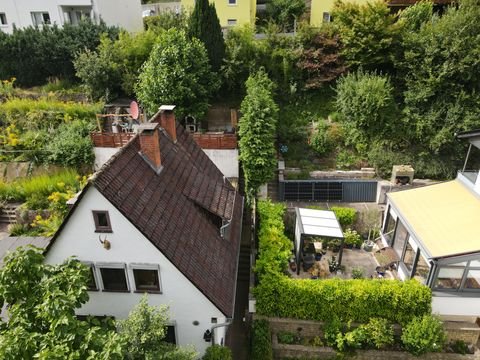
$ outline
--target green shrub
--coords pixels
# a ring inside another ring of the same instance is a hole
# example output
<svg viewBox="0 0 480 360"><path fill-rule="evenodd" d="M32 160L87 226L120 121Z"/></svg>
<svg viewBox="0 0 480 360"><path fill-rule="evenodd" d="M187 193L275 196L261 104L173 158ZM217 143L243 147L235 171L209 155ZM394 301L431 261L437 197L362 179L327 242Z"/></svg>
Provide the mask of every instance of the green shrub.
<svg viewBox="0 0 480 360"><path fill-rule="evenodd" d="M23 86L42 85L50 78L57 78L75 80L75 75L72 61L77 52L87 49L93 50L97 47L100 41L101 34L107 34L108 37L115 38L118 33L118 28L108 27L103 23L95 24L89 19L74 25L66 24L60 28L56 25L37 27L29 27L15 30L12 34L0 33L0 53L2 53L2 60L0 64L0 78L16 77L18 84Z"/></svg>
<svg viewBox="0 0 480 360"><path fill-rule="evenodd" d="M254 320L252 329L251 350L251 360L273 360L273 355L271 339L271 333L268 321L264 320Z"/></svg>
<svg viewBox="0 0 480 360"><path fill-rule="evenodd" d="M424 314L426 315L414 317L403 329L401 338L403 345L407 351L417 356L429 352L438 352L442 350L446 340L445 333L443 329L442 322L437 318L429 314Z"/></svg>
<svg viewBox="0 0 480 360"><path fill-rule="evenodd" d="M0 181L0 200L11 201L25 201L33 196L42 196L46 198L52 193L56 191L63 192L67 186L77 189L80 187L78 174L73 170L65 170L55 174L49 175L43 175L20 179L10 183L5 183Z"/></svg>
<svg viewBox="0 0 480 360"><path fill-rule="evenodd" d="M334 145L333 141L329 138L329 126L322 120L317 123L317 127L310 141L311 147L316 151L318 155L323 155L328 152L332 150Z"/></svg>
<svg viewBox="0 0 480 360"><path fill-rule="evenodd" d="M12 224L11 223L8 227L8 232L10 235L11 236L20 236L26 234L28 230L28 228L22 224L16 223Z"/></svg>
<svg viewBox="0 0 480 360"><path fill-rule="evenodd" d="M470 350L468 345L462 340L457 340L450 344L449 345L449 346L454 353L462 354L462 355L470 353Z"/></svg>
<svg viewBox="0 0 480 360"><path fill-rule="evenodd" d="M57 133L53 140L45 147L48 153L47 162L64 166L65 167L80 167L83 165L92 165L94 161L95 157L93 150L93 146L88 133L93 129L88 123L80 121L76 121L69 124L64 124L57 129Z"/></svg>
<svg viewBox="0 0 480 360"><path fill-rule="evenodd" d="M293 344L297 343L297 339L295 334L290 332L282 331L277 333L278 342L282 344Z"/></svg>
<svg viewBox="0 0 480 360"><path fill-rule="evenodd" d="M357 212L354 208L340 207L332 207L331 209L335 214L341 226L345 228L349 227L355 222L357 214Z"/></svg>
<svg viewBox="0 0 480 360"><path fill-rule="evenodd" d="M353 270L352 268L352 278L355 279L360 279L364 278L364 273L362 269L358 268L354 268Z"/></svg>
<svg viewBox="0 0 480 360"><path fill-rule="evenodd" d="M339 351L353 350L360 348L371 348L380 349L393 344L394 342L394 336L393 327L389 325L387 320L379 318L373 318L366 324L362 324L355 329L344 334L338 332L336 339L336 345Z"/></svg>
<svg viewBox="0 0 480 360"><path fill-rule="evenodd" d="M255 266L255 271L260 280L263 276L270 275L277 275L281 274L287 269L289 259L291 255L292 243L284 234L285 227L283 220L283 215L286 207L282 204L274 204L268 200L266 201L259 201L257 208L259 216L259 229L258 233L259 245L259 256Z"/></svg>
<svg viewBox="0 0 480 360"><path fill-rule="evenodd" d="M205 354L202 359L205 360L232 360L232 354L231 350L227 347L219 345L213 345L209 347L208 347Z"/></svg>
<svg viewBox="0 0 480 360"><path fill-rule="evenodd" d="M352 230L349 228L343 232L344 236L344 243L347 245L356 246L354 247L359 247L361 246L363 242L361 236L354 230Z"/></svg>
<svg viewBox="0 0 480 360"><path fill-rule="evenodd" d="M328 346L332 347L336 346L336 342L337 334L341 333L342 329L342 324L338 317L338 316L335 315L325 322L324 329L323 327L325 341Z"/></svg>
<svg viewBox="0 0 480 360"><path fill-rule="evenodd" d="M342 322L352 321L362 323L367 322L370 318L377 317L383 318L393 323L406 324L416 316L422 316L431 312L431 290L414 280L404 282L395 280L388 281L365 279L346 280L340 279L328 279L320 281L315 281L308 279L293 279L283 276L263 278L255 289L256 305L257 313L261 315L309 320L325 321L331 319L332 314L336 314Z"/></svg>

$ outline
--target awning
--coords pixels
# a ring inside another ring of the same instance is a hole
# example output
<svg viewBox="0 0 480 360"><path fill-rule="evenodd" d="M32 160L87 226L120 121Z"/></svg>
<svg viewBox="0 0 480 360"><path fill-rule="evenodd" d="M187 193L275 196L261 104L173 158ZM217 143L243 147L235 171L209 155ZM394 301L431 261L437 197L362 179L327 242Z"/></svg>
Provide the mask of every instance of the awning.
<svg viewBox="0 0 480 360"><path fill-rule="evenodd" d="M430 257L435 258L471 253L480 251L480 199L470 190L458 180L454 180L421 188L387 194L388 198L407 227L413 231L414 235L427 252Z"/></svg>
<svg viewBox="0 0 480 360"><path fill-rule="evenodd" d="M299 208L298 211L300 223L303 228L303 234L308 235L312 235L339 238L339 239L343 238L343 233L340 225L333 211L319 210L307 209L303 208Z"/></svg>

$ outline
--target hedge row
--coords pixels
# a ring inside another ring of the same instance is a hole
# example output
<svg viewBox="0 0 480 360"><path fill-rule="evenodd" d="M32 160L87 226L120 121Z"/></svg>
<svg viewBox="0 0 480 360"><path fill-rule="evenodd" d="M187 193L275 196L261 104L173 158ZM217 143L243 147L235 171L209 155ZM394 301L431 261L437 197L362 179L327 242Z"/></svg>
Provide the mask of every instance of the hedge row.
<svg viewBox="0 0 480 360"><path fill-rule="evenodd" d="M260 280L264 275L272 275L284 273L287 268L289 259L291 255L292 243L284 234L284 224L283 217L286 207L282 204L274 204L269 200L258 202L259 226L258 238L259 240L259 256L256 262L255 271Z"/></svg>
<svg viewBox="0 0 480 360"><path fill-rule="evenodd" d="M264 320L255 320L252 327L251 348L251 360L269 360L273 359L272 342L272 337L268 321Z"/></svg>
<svg viewBox="0 0 480 360"><path fill-rule="evenodd" d="M417 316L422 316L431 313L431 290L415 280L410 281L358 279L353 280L331 279L324 280L294 279L281 275L272 277L264 277L255 290L257 314L268 316L323 321L329 321L334 314L343 322L352 321L362 323L368 322L372 317L383 318L393 323L406 324Z"/></svg>

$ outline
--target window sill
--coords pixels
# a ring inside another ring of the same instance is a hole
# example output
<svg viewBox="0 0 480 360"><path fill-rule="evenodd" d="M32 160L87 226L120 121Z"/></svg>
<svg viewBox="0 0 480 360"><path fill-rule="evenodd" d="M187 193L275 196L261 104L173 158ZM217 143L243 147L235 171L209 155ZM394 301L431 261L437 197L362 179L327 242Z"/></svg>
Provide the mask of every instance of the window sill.
<svg viewBox="0 0 480 360"><path fill-rule="evenodd" d="M92 292L97 292L100 290L98 289L87 289L87 291Z"/></svg>
<svg viewBox="0 0 480 360"><path fill-rule="evenodd" d="M130 293L130 290L111 290L103 289L102 292L120 293Z"/></svg>
<svg viewBox="0 0 480 360"><path fill-rule="evenodd" d="M112 229L97 229L96 228L95 233L113 233Z"/></svg>
<svg viewBox="0 0 480 360"><path fill-rule="evenodd" d="M135 290L134 293L140 293L157 294L162 294L162 291L145 290Z"/></svg>

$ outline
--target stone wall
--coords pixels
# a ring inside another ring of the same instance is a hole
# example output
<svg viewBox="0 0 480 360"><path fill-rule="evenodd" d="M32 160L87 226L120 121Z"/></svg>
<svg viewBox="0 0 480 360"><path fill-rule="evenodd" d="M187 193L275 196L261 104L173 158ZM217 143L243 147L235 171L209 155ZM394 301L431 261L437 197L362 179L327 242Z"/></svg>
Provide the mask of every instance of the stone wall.
<svg viewBox="0 0 480 360"><path fill-rule="evenodd" d="M281 344L278 343L277 334L283 332L299 333L302 337L313 337L318 336L323 337L323 322L269 317L260 316L255 314L253 319L265 319L269 321L272 334L272 345L275 359L279 359L291 357L296 357L320 359L330 359L334 357L336 353L332 348ZM480 360L480 351L477 350L475 354L471 355L466 355L447 353L432 353L417 357L406 352L396 351L359 350L349 358L355 360L385 360L383 359L396 360L421 359L428 360ZM457 340L461 340L470 345L475 345L479 338L480 328L474 323L445 321L444 326L447 336L447 342L453 342ZM398 337L401 333L401 327L395 324L394 330ZM357 326L353 323L352 328Z"/></svg>

